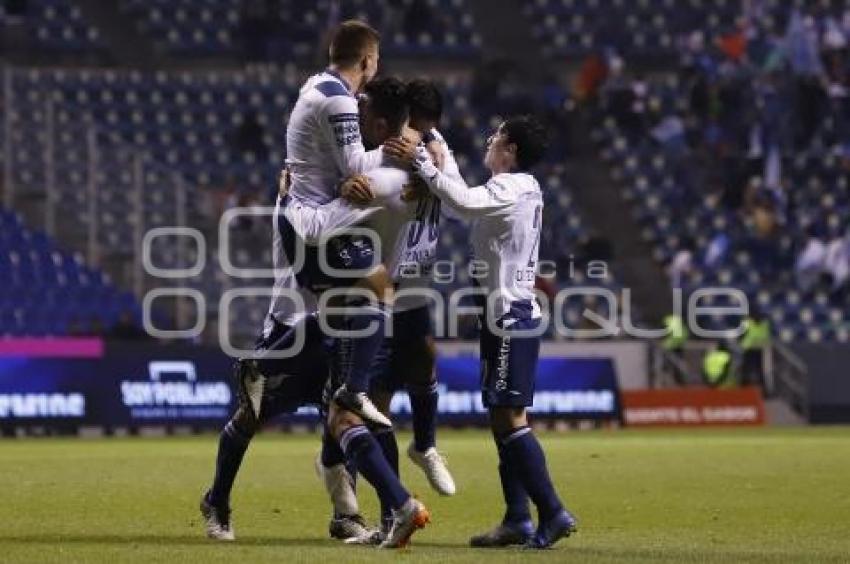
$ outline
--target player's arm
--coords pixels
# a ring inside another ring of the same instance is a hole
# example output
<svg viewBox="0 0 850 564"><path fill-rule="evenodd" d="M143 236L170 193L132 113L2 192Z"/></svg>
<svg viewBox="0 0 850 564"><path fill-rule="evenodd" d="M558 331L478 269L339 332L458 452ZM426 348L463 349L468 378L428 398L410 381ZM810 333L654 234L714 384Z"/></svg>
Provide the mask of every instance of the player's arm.
<svg viewBox="0 0 850 564"><path fill-rule="evenodd" d="M432 129L422 134L422 141L425 145L436 167L441 171L445 171L446 156L444 149L444 145L441 137L435 128Z"/></svg>
<svg viewBox="0 0 850 564"><path fill-rule="evenodd" d="M375 197L370 178L365 175L358 174L350 177L341 183L339 190L340 197L320 206L303 211L299 214L301 228L300 232L306 243L314 245L319 244L322 238L334 236L349 227L362 223L379 210L382 206L370 205L374 202Z"/></svg>
<svg viewBox="0 0 850 564"><path fill-rule="evenodd" d="M437 143L441 146L443 155L443 165L437 167L446 175L457 182L463 182L456 159L454 157L453 153L441 133L435 128L431 130L431 134L435 139Z"/></svg>
<svg viewBox="0 0 850 564"><path fill-rule="evenodd" d="M333 96L326 101L322 126L331 140L331 147L332 158L342 172L343 176L365 173L381 165L383 160L383 154L381 148L370 151L365 150L360 133L358 107L355 99L348 96Z"/></svg>
<svg viewBox="0 0 850 564"><path fill-rule="evenodd" d="M425 149L421 147L413 168L417 175L424 180L433 194L460 216L469 219L491 215L501 212L514 203L510 196L511 192L509 188L501 185L498 179L493 178L484 185L469 188L465 183L456 181L439 171L429 157Z"/></svg>

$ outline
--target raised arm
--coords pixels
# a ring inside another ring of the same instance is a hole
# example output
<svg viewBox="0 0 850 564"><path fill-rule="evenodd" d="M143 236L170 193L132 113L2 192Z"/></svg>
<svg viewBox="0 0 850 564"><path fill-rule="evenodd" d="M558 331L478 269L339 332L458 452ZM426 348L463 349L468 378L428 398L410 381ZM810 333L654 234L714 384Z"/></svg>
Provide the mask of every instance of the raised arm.
<svg viewBox="0 0 850 564"><path fill-rule="evenodd" d="M450 178L436 167L424 149L420 147L417 153L417 158L414 164L414 170L428 185L433 194L458 215L464 218L471 219L496 214L501 212L514 203L509 187L505 186L496 179L492 179L484 185L469 188L464 182Z"/></svg>

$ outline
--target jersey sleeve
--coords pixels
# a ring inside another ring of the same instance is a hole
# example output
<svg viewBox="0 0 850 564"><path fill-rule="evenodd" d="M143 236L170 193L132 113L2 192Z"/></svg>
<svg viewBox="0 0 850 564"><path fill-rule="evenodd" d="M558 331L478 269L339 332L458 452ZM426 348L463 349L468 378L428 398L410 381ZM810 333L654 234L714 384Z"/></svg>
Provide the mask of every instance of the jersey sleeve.
<svg viewBox="0 0 850 564"><path fill-rule="evenodd" d="M380 148L370 151L365 150L360 133L358 108L356 100L349 96L332 96L326 101L321 124L331 142L331 150L333 159L343 176L364 173L381 165L383 160L382 150Z"/></svg>
<svg viewBox="0 0 850 564"><path fill-rule="evenodd" d="M292 225L298 235L308 244L317 245L325 238L339 234L347 228L362 222L382 208L376 206L366 207L358 207L339 197L327 203L317 207L308 206L298 203L287 206L284 210L284 215Z"/></svg>
<svg viewBox="0 0 850 564"><path fill-rule="evenodd" d="M472 219L500 214L507 208L514 204L513 190L504 182L496 177L492 178L484 185L469 188L465 183L454 180L441 172L425 180L434 194L457 215L463 218Z"/></svg>

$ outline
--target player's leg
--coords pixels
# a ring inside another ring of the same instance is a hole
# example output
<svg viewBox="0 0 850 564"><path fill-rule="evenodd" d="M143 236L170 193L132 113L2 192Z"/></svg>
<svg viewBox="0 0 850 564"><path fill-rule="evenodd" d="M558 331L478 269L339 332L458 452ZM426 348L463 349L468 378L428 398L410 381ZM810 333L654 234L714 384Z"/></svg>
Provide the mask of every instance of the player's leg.
<svg viewBox="0 0 850 564"><path fill-rule="evenodd" d="M430 334L430 313L427 306L395 314L394 319L402 321L394 327L395 339L405 334L410 337L400 340L394 355L393 371L405 375L406 386L411 402L414 438L407 450L408 457L423 470L432 488L442 495L450 496L456 492L455 483L443 457L436 449L436 417L439 397L437 386L435 366L436 360L436 350L433 339Z"/></svg>
<svg viewBox="0 0 850 564"><path fill-rule="evenodd" d="M386 332L386 325L391 315L393 283L384 265L379 265L366 277L354 284L357 291L346 297L343 305L346 309L346 314L338 317L331 326L351 334L351 336L339 336L338 341L337 354L341 356L337 361L343 368L342 385L334 396L334 401L342 407L357 414L362 418L374 424L391 428L391 421L375 407L368 396L371 366L384 340Z"/></svg>
<svg viewBox="0 0 850 564"><path fill-rule="evenodd" d="M278 220L282 249L290 264L301 266L294 275L300 287L309 289L319 296L329 290L337 293L327 304L335 308L345 308L346 313L339 315L327 315L325 319L332 329L351 334L338 339L339 345L333 352L337 364L346 368L340 374L343 384L337 388L334 401L346 409L377 425L391 426L391 422L376 409L367 396L369 366L383 339L388 317L391 313L393 284L383 264L376 264L373 244L369 238L344 235L332 237L319 247L306 244L285 216L279 215ZM351 271L351 276L337 276L338 272L329 271L327 266L339 271ZM368 270L370 275L361 279L355 272ZM348 294L338 291L357 288Z"/></svg>
<svg viewBox="0 0 850 564"><path fill-rule="evenodd" d="M339 445L325 425L322 437L322 447L316 467L334 508L329 523L328 530L330 537L342 540L368 538L373 534L360 512L356 495L355 472L353 467L347 463L346 458Z"/></svg>
<svg viewBox="0 0 850 564"><path fill-rule="evenodd" d="M388 548L404 547L416 530L425 526L430 519L427 509L406 490L386 459L378 443L361 418L335 404L330 404L329 423L333 435L338 441L347 458L355 464L358 470L375 489L381 501L392 509L394 520L388 537L380 546Z"/></svg>
<svg viewBox="0 0 850 564"><path fill-rule="evenodd" d="M509 462L500 442L497 438L495 442L499 456L499 464L498 468L503 496L506 508L502 521L493 528L470 539L470 545L478 547L497 547L524 544L533 536L534 527L528 507L529 499L521 478ZM500 341L496 336L487 331L486 327L482 329L480 341L480 352L482 367L483 389L487 390L492 361L498 358ZM484 398L485 405L489 402L485 393Z"/></svg>
<svg viewBox="0 0 850 564"><path fill-rule="evenodd" d="M331 536L351 543L374 544L382 540L380 530L374 531L362 526L365 522L355 509L357 505L356 495L353 486L354 467L350 463L347 467L345 456L336 441L331 435L326 424L322 447L321 458L318 468L325 481L325 485L334 507L334 516L331 521L330 528ZM389 366L390 339L384 339L373 361L369 378L371 388L369 396L375 405L383 414L389 417L389 405L392 395L385 392L382 383ZM394 434L391 427L376 427L371 431L394 472L398 475L398 450ZM381 527L386 522L392 523L392 512L390 506L379 499L381 503ZM328 385L333 389L340 384L341 377L336 370ZM329 390L329 397L333 395Z"/></svg>
<svg viewBox="0 0 850 564"><path fill-rule="evenodd" d="M230 495L245 453L253 436L265 421L281 413L291 411L302 405L321 403L321 375L327 373L321 332L314 317L307 317L295 327L283 325L270 318L262 335L258 338L254 358L237 360L234 371L236 381L238 404L237 410L220 435L214 480L212 485L202 498L201 511L205 520L207 536L220 540L233 540L235 536L230 517ZM297 342L299 331L305 336L302 348L288 358L275 358L267 352L290 350Z"/></svg>
<svg viewBox="0 0 850 564"><path fill-rule="evenodd" d="M399 469L399 451L396 437L393 428L375 428L372 432L386 459L396 476L400 476ZM394 393L386 390L376 390L373 381L373 391L369 394L378 409L389 417L391 401ZM379 495L380 509L380 527L382 535L386 537L392 525L393 519L392 508L381 500Z"/></svg>
<svg viewBox="0 0 850 564"><path fill-rule="evenodd" d="M231 524L230 494L245 453L257 427L250 412L245 406L241 405L220 434L216 458L214 479L212 485L201 498L200 509L205 522L206 535L212 539L228 541L235 540L235 533Z"/></svg>
<svg viewBox="0 0 850 564"><path fill-rule="evenodd" d="M533 537L529 539L528 546L535 548L545 548L576 530L576 520L564 507L554 488L547 467L545 454L528 423L525 408L507 407L490 407L490 413L492 430L500 452L500 477L502 472L508 473L508 488L502 488L508 506L505 517L506 521L512 518L512 503L520 498L510 495L511 482L516 479L536 507L538 514L538 527Z"/></svg>
<svg viewBox="0 0 850 564"><path fill-rule="evenodd" d="M545 454L527 422L526 408L533 403L534 382L539 351L539 338L519 335L508 337L493 335L484 327L481 338L483 401L490 411L491 426L500 456L500 476L506 504L506 513L502 523L492 531L473 538L471 542L478 546L495 546L520 542L526 536L528 547L541 548L550 546L560 538L567 536L576 529L576 520L564 507L554 488L547 468ZM526 494L536 506L539 519L538 527L533 536L528 537L530 520L527 510ZM533 320L518 320L511 327L512 331L535 328L537 322Z"/></svg>

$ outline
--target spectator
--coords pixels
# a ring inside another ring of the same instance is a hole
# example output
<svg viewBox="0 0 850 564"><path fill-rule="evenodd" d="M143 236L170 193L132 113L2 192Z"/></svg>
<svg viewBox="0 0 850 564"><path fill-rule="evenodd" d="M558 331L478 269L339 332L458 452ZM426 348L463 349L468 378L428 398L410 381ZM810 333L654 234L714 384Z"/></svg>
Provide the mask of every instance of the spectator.
<svg viewBox="0 0 850 564"><path fill-rule="evenodd" d="M798 256L795 263L795 273L798 284L803 291L807 292L813 288L822 278L826 267L827 247L823 240L820 230L814 225L809 227L808 232L808 238L802 250Z"/></svg>
<svg viewBox="0 0 850 564"><path fill-rule="evenodd" d="M742 353L740 380L741 386L754 385L764 387L764 372L763 361L765 348L770 345L771 335L770 321L764 317L760 309L752 304L750 314L744 321L744 331L740 341L740 346Z"/></svg>
<svg viewBox="0 0 850 564"><path fill-rule="evenodd" d="M835 237L827 246L825 261L825 268L829 275L832 285L832 289L834 293L838 294L842 293L850 278L850 228L848 228L843 237Z"/></svg>
<svg viewBox="0 0 850 564"><path fill-rule="evenodd" d="M722 231L718 231L708 245L703 263L708 269L715 269L723 263L727 254L731 243L727 234Z"/></svg>
<svg viewBox="0 0 850 564"><path fill-rule="evenodd" d="M678 250L673 257L668 268L668 274L670 278L671 287L675 289L683 287L684 277L692 272L694 267L693 254L695 245L693 239L686 236L682 240Z"/></svg>
<svg viewBox="0 0 850 564"><path fill-rule="evenodd" d="M728 344L724 341L718 342L715 348L707 353L703 360L703 376L706 384L713 388L728 387L734 386L734 381L731 376L733 371L733 357Z"/></svg>

